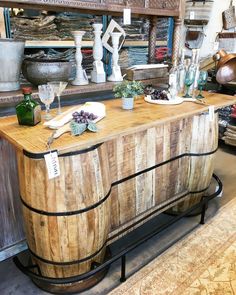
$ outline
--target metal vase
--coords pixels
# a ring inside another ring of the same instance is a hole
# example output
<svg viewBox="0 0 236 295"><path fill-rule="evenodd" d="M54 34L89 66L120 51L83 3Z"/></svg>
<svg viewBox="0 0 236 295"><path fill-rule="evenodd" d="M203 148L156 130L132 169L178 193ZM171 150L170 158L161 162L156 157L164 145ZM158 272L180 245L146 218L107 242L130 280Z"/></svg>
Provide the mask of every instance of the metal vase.
<svg viewBox="0 0 236 295"><path fill-rule="evenodd" d="M21 66L23 59L25 43L24 41L15 40L11 39L0 39L0 63L1 67L0 76L0 92L8 91L12 91L20 89L20 85L19 78L20 78Z"/></svg>

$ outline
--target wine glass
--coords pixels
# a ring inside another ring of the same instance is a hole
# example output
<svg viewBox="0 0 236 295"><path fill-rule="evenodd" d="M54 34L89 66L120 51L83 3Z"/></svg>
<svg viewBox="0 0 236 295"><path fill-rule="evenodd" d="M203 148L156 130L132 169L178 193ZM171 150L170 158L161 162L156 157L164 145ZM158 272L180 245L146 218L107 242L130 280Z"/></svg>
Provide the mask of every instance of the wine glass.
<svg viewBox="0 0 236 295"><path fill-rule="evenodd" d="M196 97L197 99L201 99L205 97L202 94L203 87L206 85L207 81L208 75L207 71L200 71L199 73L198 82L198 86L199 92L197 96Z"/></svg>
<svg viewBox="0 0 236 295"><path fill-rule="evenodd" d="M45 104L46 110L46 112L44 118L45 120L49 120L53 118L52 117L50 113L50 104L53 102L54 98L54 92L51 86L50 86L46 84L42 85L39 85L38 88L38 94L40 99L43 104Z"/></svg>
<svg viewBox="0 0 236 295"><path fill-rule="evenodd" d="M182 97L187 98L192 98L192 97L189 93L189 89L192 84L194 83L195 75L195 71L192 69L190 69L186 72L185 79L186 92L185 95Z"/></svg>
<svg viewBox="0 0 236 295"><path fill-rule="evenodd" d="M58 109L57 113L58 115L61 114L61 108L60 97L62 93L65 89L68 83L69 82L58 81L55 81L51 82L46 83L51 86L53 89L55 97L56 95L58 99Z"/></svg>

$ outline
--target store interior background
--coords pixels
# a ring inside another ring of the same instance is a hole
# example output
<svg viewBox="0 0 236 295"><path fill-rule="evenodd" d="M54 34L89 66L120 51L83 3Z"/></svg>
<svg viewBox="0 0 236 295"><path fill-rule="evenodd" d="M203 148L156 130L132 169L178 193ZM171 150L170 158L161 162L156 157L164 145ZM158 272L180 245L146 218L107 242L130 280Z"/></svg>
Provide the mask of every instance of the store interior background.
<svg viewBox="0 0 236 295"><path fill-rule="evenodd" d="M206 57L212 56L217 50L214 49L214 43L216 40L217 34L222 31L222 12L228 8L230 4L230 0L214 0L214 1L210 17L208 24L204 27L203 31L205 35L202 46L200 50L200 56L202 60ZM182 47L184 46L184 36L186 31L186 27L184 27L183 30ZM234 32L234 29L230 29L226 31L229 32ZM233 5L235 5L236 1L234 0L233 1ZM190 51L189 52L191 55Z"/></svg>

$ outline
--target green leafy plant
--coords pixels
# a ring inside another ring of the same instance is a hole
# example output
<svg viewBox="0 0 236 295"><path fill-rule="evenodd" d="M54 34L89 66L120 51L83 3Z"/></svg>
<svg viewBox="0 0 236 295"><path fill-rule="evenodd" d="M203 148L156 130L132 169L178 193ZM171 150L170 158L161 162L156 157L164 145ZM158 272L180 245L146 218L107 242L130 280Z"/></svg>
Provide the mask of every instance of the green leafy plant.
<svg viewBox="0 0 236 295"><path fill-rule="evenodd" d="M113 90L114 94L115 97L120 98L135 97L135 96L143 94L144 88L143 84L141 82L137 81L130 81L124 80L124 81L114 86Z"/></svg>

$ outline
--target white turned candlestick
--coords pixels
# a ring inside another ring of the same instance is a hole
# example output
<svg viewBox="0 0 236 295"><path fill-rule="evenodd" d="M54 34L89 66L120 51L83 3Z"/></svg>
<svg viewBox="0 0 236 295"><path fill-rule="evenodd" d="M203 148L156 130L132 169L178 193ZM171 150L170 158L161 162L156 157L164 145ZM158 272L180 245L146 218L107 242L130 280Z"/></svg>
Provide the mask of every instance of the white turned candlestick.
<svg viewBox="0 0 236 295"><path fill-rule="evenodd" d="M85 70L83 70L82 65L82 58L81 48L82 38L85 33L85 31L71 31L72 35L74 36L76 49L75 57L76 63L76 76L74 80L73 80L71 84L74 85L87 85L88 83L88 79Z"/></svg>
<svg viewBox="0 0 236 295"><path fill-rule="evenodd" d="M119 57L118 50L119 44L119 40L122 34L122 33L117 32L114 32L110 33L112 40L113 49L112 60L112 74L108 77L108 81L123 81L123 78L121 72L120 67L118 64Z"/></svg>
<svg viewBox="0 0 236 295"><path fill-rule="evenodd" d="M93 52L94 61L93 64L93 69L91 73L91 81L97 83L101 83L105 82L106 78L106 77L102 60L103 54L103 49L101 37L102 31L102 24L93 24L95 39L94 37Z"/></svg>

